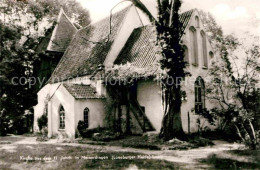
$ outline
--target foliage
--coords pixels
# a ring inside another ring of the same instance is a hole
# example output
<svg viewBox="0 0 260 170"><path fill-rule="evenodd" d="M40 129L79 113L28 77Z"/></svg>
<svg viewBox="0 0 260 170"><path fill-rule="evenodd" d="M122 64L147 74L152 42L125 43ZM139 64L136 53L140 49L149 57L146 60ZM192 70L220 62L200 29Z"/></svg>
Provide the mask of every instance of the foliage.
<svg viewBox="0 0 260 170"><path fill-rule="evenodd" d="M259 126L257 129L257 113L259 116L259 102L260 92L259 88L260 58L260 45L254 42L259 42L259 38L245 33L245 38L238 39L232 35L224 35L221 27L217 25L215 20L211 14L200 11L207 32L213 45L215 53L219 55L218 60L214 61L209 73L211 77L211 80L207 82L207 98L216 103L218 107L211 109L211 113L216 119L216 115L221 118L217 120L219 123L219 130L223 130L232 128L236 130L242 141L254 149L256 148L259 138Z"/></svg>
<svg viewBox="0 0 260 170"><path fill-rule="evenodd" d="M59 12L61 8L63 8L66 14L71 19L73 23L76 23L76 26L80 28L81 27L86 27L90 22L89 12L85 9L82 7L80 3L74 0L65 0L67 1L61 0L38 0L39 5L40 5L43 10L43 12L49 15L49 20L52 19L56 20L57 19L57 15Z"/></svg>
<svg viewBox="0 0 260 170"><path fill-rule="evenodd" d="M120 95L115 95L115 89L114 91L113 88L112 88L108 86L107 89L107 94L109 94L107 98L106 98L104 102L106 116L105 117L106 128L107 127L113 131L115 132L120 130L115 126L115 121L114 114L115 110L114 110L116 106L118 106L119 102L118 104L119 99L118 101L115 97L112 96L118 96ZM113 94L114 94L114 95L110 95ZM118 91L118 88L117 89Z"/></svg>
<svg viewBox="0 0 260 170"><path fill-rule="evenodd" d="M47 127L48 119L46 114L43 114L42 116L37 119L37 121L40 131L45 127Z"/></svg>
<svg viewBox="0 0 260 170"><path fill-rule="evenodd" d="M80 120L78 123L77 128L80 134L83 138L90 138L92 137L94 133L99 133L105 130L105 129L100 127L91 129L86 128L84 122L85 121Z"/></svg>
<svg viewBox="0 0 260 170"><path fill-rule="evenodd" d="M256 122L256 116L258 108L255 107L259 104L259 98L260 94L258 88L260 68L259 67L260 48L258 44L251 43L248 47L245 44L234 42L233 43L234 39L229 39L231 37L228 37L221 40L222 45L220 49L221 55L219 60L214 63L212 68L210 72L212 79L208 86L208 93L207 98L216 101L220 106L211 110L222 119L228 123L233 124L236 128L238 134L243 142L248 145L255 150L259 140L259 129L255 129L256 125L254 122ZM228 38L230 41L227 41ZM255 38L251 37L253 39Z"/></svg>
<svg viewBox="0 0 260 170"><path fill-rule="evenodd" d="M123 138L122 137L120 133L115 133L110 130L105 130L99 133L94 134L92 137L93 140L96 141L107 141L105 142L119 139Z"/></svg>
<svg viewBox="0 0 260 170"><path fill-rule="evenodd" d="M141 68L135 66L130 63L125 63L127 64L119 65L115 65L111 67L106 68L105 73L105 83L108 85L115 85L130 86L134 84L137 80L146 79L152 78L159 79L161 74L162 74L162 70L159 68L159 64L154 64L153 66Z"/></svg>
<svg viewBox="0 0 260 170"><path fill-rule="evenodd" d="M79 5L75 0L64 1L58 0L40 0L36 1L32 0L24 1L2 0L0 4L0 121L1 125L0 128L1 134L5 131L13 130L9 133L13 133L17 130L21 129L19 126L23 125L24 115L25 111L32 111L32 107L36 104L37 97L36 94L38 89L34 85L37 78L37 74L34 69L38 66L35 62L41 60L41 59L37 52L37 49L43 37L45 37L47 32L53 29L57 18L57 15L61 7L65 8L65 11L74 16L75 21L84 24L89 21L89 16L87 11L82 9L83 8L78 9Z"/></svg>

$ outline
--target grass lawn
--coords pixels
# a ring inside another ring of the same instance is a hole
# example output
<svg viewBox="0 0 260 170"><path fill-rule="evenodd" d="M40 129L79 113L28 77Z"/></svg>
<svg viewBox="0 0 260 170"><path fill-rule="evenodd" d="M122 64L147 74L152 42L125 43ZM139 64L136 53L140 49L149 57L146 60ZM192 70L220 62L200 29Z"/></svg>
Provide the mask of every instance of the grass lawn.
<svg viewBox="0 0 260 170"><path fill-rule="evenodd" d="M205 163L213 166L214 168L219 169L228 169L232 170L243 169L260 169L260 150L233 150L231 151L227 151L224 153L231 155L231 157L227 157L216 154L209 155L207 159L204 159L200 161L203 163ZM244 161L243 159L237 160L236 158L238 157L244 157ZM246 159L248 160L250 161L246 161Z"/></svg>
<svg viewBox="0 0 260 170"><path fill-rule="evenodd" d="M185 142L177 140L170 142L166 142L159 138L158 135L152 135L148 136L147 135L143 136L125 136L124 138L107 141L93 141L93 140L89 138L80 140L79 143L86 144L100 145L117 146L127 147L144 149L155 150L165 150L163 149L172 150L184 150L193 148L197 148L201 146L205 146L212 145L212 142L206 139L202 138L194 138L189 140L189 142Z"/></svg>
<svg viewBox="0 0 260 170"><path fill-rule="evenodd" d="M137 156L142 154L123 152L109 152L101 148L89 148L74 146L61 146L52 144L28 145L24 145L13 145L17 147L12 149L12 151L8 150L0 149L0 169L66 169L123 169L131 167L142 169L178 169L178 165L176 165L170 162L161 160L153 159L146 159L152 157L145 155L141 158ZM5 145L0 145L1 148Z"/></svg>

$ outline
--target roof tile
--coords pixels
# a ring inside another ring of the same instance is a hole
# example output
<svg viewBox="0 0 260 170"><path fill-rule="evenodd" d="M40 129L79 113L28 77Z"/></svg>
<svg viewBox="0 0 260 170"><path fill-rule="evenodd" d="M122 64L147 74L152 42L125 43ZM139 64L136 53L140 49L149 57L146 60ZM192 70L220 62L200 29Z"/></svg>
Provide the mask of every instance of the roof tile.
<svg viewBox="0 0 260 170"><path fill-rule="evenodd" d="M131 65L135 67L148 69L148 68L153 66L156 62L156 51L155 47L157 43L152 40L155 38L156 34L154 30L154 26L144 26L146 27L141 27L134 30L127 42L122 50L114 63L118 65L122 64L131 63ZM191 17L194 10L190 10L190 11L185 12L180 15L180 21L182 25L182 36L189 22Z"/></svg>
<svg viewBox="0 0 260 170"><path fill-rule="evenodd" d="M102 96L98 95L94 88L89 85L73 84L63 84L63 85L72 96L76 99L96 99L103 98Z"/></svg>
<svg viewBox="0 0 260 170"><path fill-rule="evenodd" d="M77 30L76 28L70 21L66 15L63 11L61 11L59 21L58 19L56 27L54 30L48 49L50 51L64 52L67 48L72 39L75 34Z"/></svg>
<svg viewBox="0 0 260 170"><path fill-rule="evenodd" d="M121 26L125 16L128 11L130 7L129 7L119 12L114 14L111 21L111 34L110 31L110 17L106 18L94 24L88 26L78 31L65 52L64 55L50 78L49 82L53 83L66 80L72 78L79 76L87 75L92 73L96 70L99 65L103 63L110 49Z"/></svg>

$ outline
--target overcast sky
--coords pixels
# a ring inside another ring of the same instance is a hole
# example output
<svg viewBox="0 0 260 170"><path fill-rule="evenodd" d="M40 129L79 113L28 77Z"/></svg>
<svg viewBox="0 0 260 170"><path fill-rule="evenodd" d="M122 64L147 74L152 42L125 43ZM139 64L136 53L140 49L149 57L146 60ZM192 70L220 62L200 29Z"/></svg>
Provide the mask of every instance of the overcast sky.
<svg viewBox="0 0 260 170"><path fill-rule="evenodd" d="M201 9L212 14L216 19L218 24L222 26L225 34L235 33L238 35L242 35L246 31L250 31L250 32L260 36L260 0L183 0L182 8L181 11L185 11L189 10L193 8ZM77 0L85 7L90 11L92 21L96 21L108 16L111 9L122 0ZM153 14L156 14L156 10L155 6L156 4L156 0L141 0L146 4ZM127 5L131 2L124 2L115 8L115 11L121 9Z"/></svg>

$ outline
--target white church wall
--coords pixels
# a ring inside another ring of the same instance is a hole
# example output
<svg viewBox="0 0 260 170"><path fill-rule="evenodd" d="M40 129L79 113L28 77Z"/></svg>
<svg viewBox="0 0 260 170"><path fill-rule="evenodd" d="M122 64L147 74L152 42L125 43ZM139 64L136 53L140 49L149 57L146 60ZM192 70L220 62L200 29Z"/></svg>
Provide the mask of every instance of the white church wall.
<svg viewBox="0 0 260 170"><path fill-rule="evenodd" d="M160 131L162 118L163 118L163 111L161 99L161 90L159 85L155 81L151 80L144 80L139 82L138 81L137 90L137 99L140 105L145 107L145 113L148 118L158 133Z"/></svg>
<svg viewBox="0 0 260 170"><path fill-rule="evenodd" d="M139 27L142 26L142 23L137 12L137 11L134 6L132 6L129 11L124 20L123 23L122 28L121 26L120 31L115 40L110 51L107 56L105 62L104 60L104 65L107 67L112 66L114 62L130 36L134 29Z"/></svg>
<svg viewBox="0 0 260 170"><path fill-rule="evenodd" d="M199 16L198 12L196 9L190 21L190 22L187 27L184 35L182 39L184 44L188 47L189 61L189 66L186 68L188 72L190 72L192 76L191 77L187 77L182 88L186 93L187 97L187 101L183 101L181 110L182 116L181 114L182 120L183 128L185 132L188 132L188 111L190 115L190 132L193 133L198 131L197 120L200 117L191 111L194 110L195 104L195 100L194 85L197 77L202 77L204 81L207 81L208 77L208 69L213 59L209 55L209 51L213 51L211 45L208 40L206 42L207 52L208 68L204 67L204 62L203 53L202 40L201 33L200 33L203 29L203 25L201 21L201 18L199 18L199 27L197 27L196 23L195 16ZM190 39L189 28L192 26L196 28L197 35L198 55L198 65L196 66L192 64L191 42ZM206 108L209 109L211 108L215 105L206 99ZM209 128L213 129L216 127L210 126L208 122L207 121L204 125L204 126L208 126ZM206 119L201 119L202 123Z"/></svg>
<svg viewBox="0 0 260 170"><path fill-rule="evenodd" d="M75 100L65 88L61 85L58 89L54 94L49 103L50 107L49 106L50 110L48 112L48 118L50 118L48 124L48 136L51 137L52 135L56 135L60 133L61 132L65 132L69 138L74 138L75 134L75 130L74 111L74 106ZM59 110L61 106L62 105L65 111L65 129L59 129L59 125L60 119L59 114Z"/></svg>
<svg viewBox="0 0 260 170"><path fill-rule="evenodd" d="M44 86L37 94L37 100L38 102L36 106L34 106L34 132L38 132L39 131L38 122L37 124L37 119L43 115L45 106L45 103L47 99L47 97L54 93L54 91L59 85L60 84L56 84L50 85L52 84L48 84Z"/></svg>
<svg viewBox="0 0 260 170"><path fill-rule="evenodd" d="M83 99L85 100L80 99L75 101L75 124L74 128L76 129L79 121L82 120L84 120L84 109L87 108L89 109L89 118L88 116L89 124L89 129L100 127L102 127L104 126L105 112L104 103L103 105L102 99Z"/></svg>

